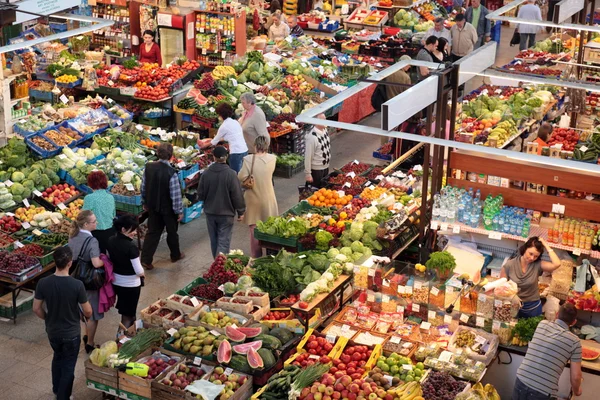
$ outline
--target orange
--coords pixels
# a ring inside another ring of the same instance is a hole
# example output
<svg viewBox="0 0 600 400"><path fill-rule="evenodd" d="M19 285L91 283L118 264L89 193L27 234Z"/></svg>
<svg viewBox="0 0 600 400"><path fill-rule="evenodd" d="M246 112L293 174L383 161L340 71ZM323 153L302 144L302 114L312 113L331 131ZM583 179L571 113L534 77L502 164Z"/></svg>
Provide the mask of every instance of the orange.
<svg viewBox="0 0 600 400"><path fill-rule="evenodd" d="M325 197L321 195L320 197L319 195L319 201L323 202L325 199Z"/></svg>
<svg viewBox="0 0 600 400"><path fill-rule="evenodd" d="M313 200L309 198L308 201L308 202L312 207L314 205L314 201Z"/></svg>

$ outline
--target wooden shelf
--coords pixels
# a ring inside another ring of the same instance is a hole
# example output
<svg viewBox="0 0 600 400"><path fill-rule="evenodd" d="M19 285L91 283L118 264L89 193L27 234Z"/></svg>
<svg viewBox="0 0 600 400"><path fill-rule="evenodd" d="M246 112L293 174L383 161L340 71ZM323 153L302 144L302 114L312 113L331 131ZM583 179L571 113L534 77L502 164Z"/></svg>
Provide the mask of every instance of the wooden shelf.
<svg viewBox="0 0 600 400"><path fill-rule="evenodd" d="M454 151L450 157L450 168L465 171L478 173L527 182L532 182L545 185L547 187L558 187L560 188L591 193L600 194L600 181L597 174L586 173L579 173L573 170L565 169L558 169L535 164L535 165L523 163L516 160L505 161L500 158L483 157L458 151ZM586 163L582 163L582 168L585 168Z"/></svg>
<svg viewBox="0 0 600 400"><path fill-rule="evenodd" d="M594 218L597 219L600 215L600 201L591 201L583 199L579 200L560 197L544 194L533 193L518 189L493 186L449 177L448 182L449 185L467 189L472 188L476 191L478 188L481 192L481 198L484 199L489 194L496 196L502 194L505 204L513 206L545 212L552 212L552 205L559 203L565 206L565 215L571 217L586 219ZM541 180L541 177L536 180Z"/></svg>
<svg viewBox="0 0 600 400"><path fill-rule="evenodd" d="M347 281L351 280L353 276L345 275L340 275L334 282L332 286L328 292L318 294L312 301L308 303L308 307L304 309L300 307L298 302L291 306L291 309L295 309L295 311L306 314L308 314L315 310L314 309L319 307L322 301L328 297L334 291L347 283Z"/></svg>

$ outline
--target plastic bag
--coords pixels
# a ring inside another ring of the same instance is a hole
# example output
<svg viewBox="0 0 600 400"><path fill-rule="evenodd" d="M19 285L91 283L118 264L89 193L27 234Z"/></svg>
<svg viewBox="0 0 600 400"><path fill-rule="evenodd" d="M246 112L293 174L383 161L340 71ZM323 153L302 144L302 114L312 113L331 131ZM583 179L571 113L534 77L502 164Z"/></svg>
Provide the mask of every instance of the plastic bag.
<svg viewBox="0 0 600 400"><path fill-rule="evenodd" d="M189 385L185 389L185 390L195 394L200 395L202 399L207 400L213 400L217 398L225 387L224 385L216 385L206 380L198 380Z"/></svg>
<svg viewBox="0 0 600 400"><path fill-rule="evenodd" d="M93 350L90 356L90 360L94 365L102 367L106 367L108 358L110 355L118 353L118 347L115 341L107 341L99 348Z"/></svg>
<svg viewBox="0 0 600 400"><path fill-rule="evenodd" d="M550 321L554 321L556 318L557 312L559 311L560 305L560 300L552 295L548 295L546 299L546 302L543 307L543 310L545 314L546 319Z"/></svg>

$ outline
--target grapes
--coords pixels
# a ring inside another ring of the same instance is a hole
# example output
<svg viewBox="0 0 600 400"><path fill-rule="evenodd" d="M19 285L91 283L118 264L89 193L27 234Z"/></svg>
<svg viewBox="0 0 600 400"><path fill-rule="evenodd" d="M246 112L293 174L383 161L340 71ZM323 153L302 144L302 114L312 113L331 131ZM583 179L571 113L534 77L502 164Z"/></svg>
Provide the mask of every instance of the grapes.
<svg viewBox="0 0 600 400"><path fill-rule="evenodd" d="M0 252L0 271L7 272L13 274L18 274L27 269L37 264L38 264L38 260L25 254L21 253L14 253Z"/></svg>
<svg viewBox="0 0 600 400"><path fill-rule="evenodd" d="M202 284L197 286L190 290L190 295L201 298L209 300L217 300L223 296L223 291L219 290L217 285L213 283L208 283L206 284Z"/></svg>
<svg viewBox="0 0 600 400"><path fill-rule="evenodd" d="M423 397L427 400L453 400L457 394L464 390L466 383L456 380L448 374L444 372L432 372L422 386L423 392Z"/></svg>

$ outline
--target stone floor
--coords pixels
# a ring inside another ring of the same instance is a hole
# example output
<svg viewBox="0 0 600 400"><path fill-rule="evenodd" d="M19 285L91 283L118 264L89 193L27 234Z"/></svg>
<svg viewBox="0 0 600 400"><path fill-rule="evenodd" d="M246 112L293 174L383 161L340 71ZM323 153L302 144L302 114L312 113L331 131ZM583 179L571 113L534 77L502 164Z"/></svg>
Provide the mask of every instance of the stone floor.
<svg viewBox="0 0 600 400"><path fill-rule="evenodd" d="M20 400L53 399L51 384L51 369L52 352L45 333L43 321L37 318L31 311L19 316L16 326L11 322L0 322L0 399ZM181 247L187 257L178 263L171 263L165 241L161 242L154 263L155 269L146 273L146 279L139 304L139 309L181 288L206 271L212 260L204 216L202 218L179 228ZM371 135L359 132L344 132L332 138L332 165L338 167L351 160L357 159L373 162L372 153L379 145L380 139ZM280 211L286 210L298 202L297 186L303 184L303 175L299 174L291 179L275 178L275 187ZM82 348L76 368L76 377L73 394L75 398L89 400L101 398L101 393L87 388L84 375L84 361L87 357ZM100 344L115 337L119 320L116 310L112 309L99 324L96 342ZM502 34L502 42L498 56L498 66L511 60L519 49L507 46L513 29L504 28ZM231 246L249 252L248 227L240 222L235 224ZM377 116L371 117L369 123L378 124Z"/></svg>

